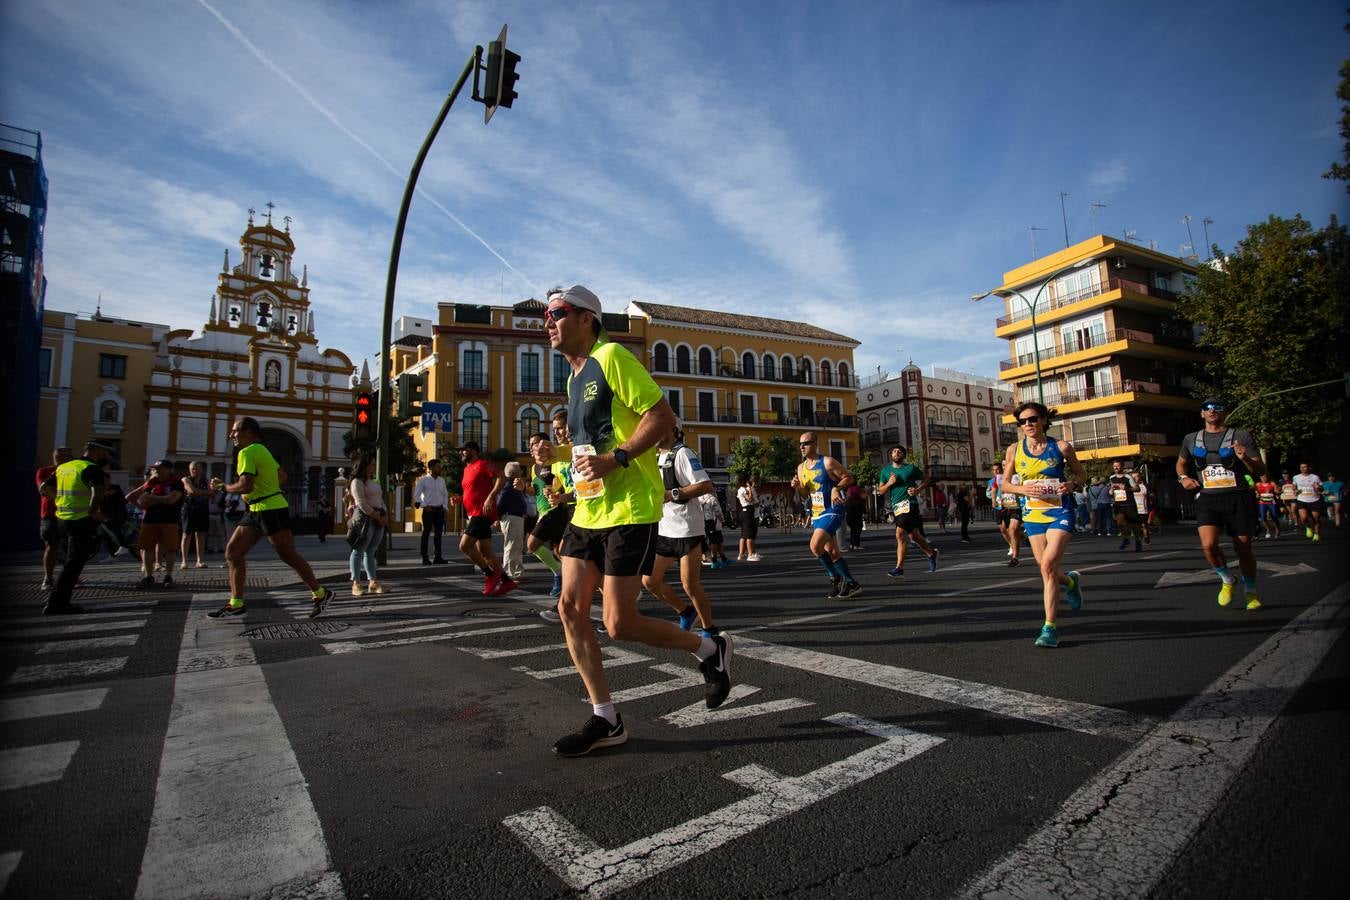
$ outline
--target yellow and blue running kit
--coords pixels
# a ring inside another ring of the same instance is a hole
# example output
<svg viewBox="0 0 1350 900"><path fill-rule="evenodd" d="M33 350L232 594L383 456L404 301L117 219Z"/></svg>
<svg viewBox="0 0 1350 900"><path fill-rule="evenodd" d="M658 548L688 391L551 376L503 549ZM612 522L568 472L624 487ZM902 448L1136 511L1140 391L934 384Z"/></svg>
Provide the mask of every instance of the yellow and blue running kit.
<svg viewBox="0 0 1350 900"><path fill-rule="evenodd" d="M1029 536L1041 536L1054 529L1072 532L1074 515L1071 495L1059 495L1058 489L1065 479L1064 457L1055 438L1047 436L1045 450L1038 454L1031 454L1024 438L1019 439L1015 450L1014 469L1022 486L1039 486L1046 492L1040 495L1024 494L1022 520L1025 533Z"/></svg>
<svg viewBox="0 0 1350 900"><path fill-rule="evenodd" d="M811 507L813 529L823 530L833 536L845 519L845 506L843 502L835 502L833 495L836 483L826 469L824 457L818 457L813 461L800 463L798 469L798 479L804 490L808 491Z"/></svg>

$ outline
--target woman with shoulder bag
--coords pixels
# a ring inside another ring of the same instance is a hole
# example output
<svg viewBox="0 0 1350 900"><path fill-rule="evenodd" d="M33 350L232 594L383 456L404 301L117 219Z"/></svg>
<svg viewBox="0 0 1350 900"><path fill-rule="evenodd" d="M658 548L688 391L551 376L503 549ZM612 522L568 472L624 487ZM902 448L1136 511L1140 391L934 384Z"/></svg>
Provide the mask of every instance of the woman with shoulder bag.
<svg viewBox="0 0 1350 900"><path fill-rule="evenodd" d="M384 594L384 588L377 579L375 551L383 537L388 517L381 486L373 479L374 455L364 452L356 461L349 486L349 492L354 509L348 525L349 532L355 530L356 534L349 534L348 542L352 547L349 563L353 597L368 593ZM363 587L359 576L363 567L368 583Z"/></svg>

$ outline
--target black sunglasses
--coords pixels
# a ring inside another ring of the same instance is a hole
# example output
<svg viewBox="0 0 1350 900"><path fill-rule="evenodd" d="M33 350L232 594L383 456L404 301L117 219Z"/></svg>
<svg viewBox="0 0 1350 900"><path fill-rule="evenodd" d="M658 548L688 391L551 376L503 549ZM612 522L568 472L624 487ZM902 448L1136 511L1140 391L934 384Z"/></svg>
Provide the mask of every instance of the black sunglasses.
<svg viewBox="0 0 1350 900"><path fill-rule="evenodd" d="M1023 425L1034 423L1040 420L1040 416L1033 416L1031 417L1021 418L1017 419L1018 424Z"/></svg>
<svg viewBox="0 0 1350 900"><path fill-rule="evenodd" d="M557 322L564 318L571 312L578 308L564 305L550 308L545 311L545 319Z"/></svg>
<svg viewBox="0 0 1350 900"><path fill-rule="evenodd" d="M1221 404L1206 404L1202 406L1202 411L1226 412L1226 406Z"/></svg>

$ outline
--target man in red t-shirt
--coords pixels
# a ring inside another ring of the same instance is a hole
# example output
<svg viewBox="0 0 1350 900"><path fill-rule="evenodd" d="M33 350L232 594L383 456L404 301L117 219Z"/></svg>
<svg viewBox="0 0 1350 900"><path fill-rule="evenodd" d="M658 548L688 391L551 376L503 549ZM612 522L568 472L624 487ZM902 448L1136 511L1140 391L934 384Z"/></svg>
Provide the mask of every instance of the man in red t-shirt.
<svg viewBox="0 0 1350 900"><path fill-rule="evenodd" d="M53 465L40 467L36 470L35 481L39 490L40 504L40 535L43 545L43 564L44 576L41 586L41 590L50 590L54 584L54 570L59 552L60 539L58 534L55 500L41 493L41 487L54 473L58 466L75 458L70 447L59 447L52 452Z"/></svg>
<svg viewBox="0 0 1350 900"><path fill-rule="evenodd" d="M497 596L507 593L518 585L506 575L492 550L493 523L497 517L497 497L505 482L503 475L486 460L481 457L481 449L476 441L468 441L458 450L465 465L461 478L463 507L467 520L460 541L460 549L485 575L484 595Z"/></svg>

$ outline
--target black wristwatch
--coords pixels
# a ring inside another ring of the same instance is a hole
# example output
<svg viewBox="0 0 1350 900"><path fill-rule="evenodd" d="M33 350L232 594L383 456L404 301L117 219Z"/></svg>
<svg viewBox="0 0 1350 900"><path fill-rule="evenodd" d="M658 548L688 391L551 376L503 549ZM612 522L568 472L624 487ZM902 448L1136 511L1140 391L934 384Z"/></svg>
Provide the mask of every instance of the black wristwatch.
<svg viewBox="0 0 1350 900"><path fill-rule="evenodd" d="M621 448L617 448L613 451L614 459L619 466L626 468L629 466L630 461L630 457L627 451Z"/></svg>

